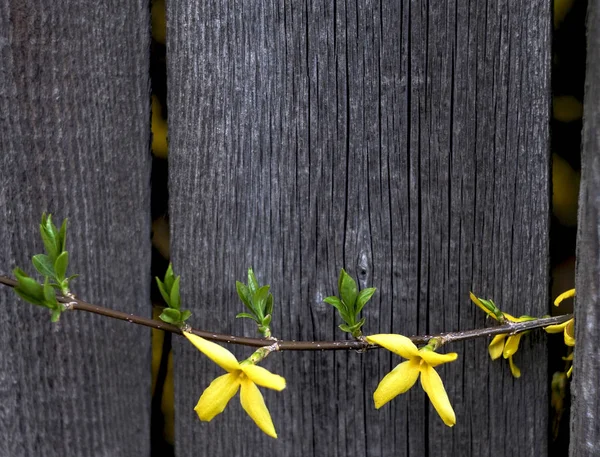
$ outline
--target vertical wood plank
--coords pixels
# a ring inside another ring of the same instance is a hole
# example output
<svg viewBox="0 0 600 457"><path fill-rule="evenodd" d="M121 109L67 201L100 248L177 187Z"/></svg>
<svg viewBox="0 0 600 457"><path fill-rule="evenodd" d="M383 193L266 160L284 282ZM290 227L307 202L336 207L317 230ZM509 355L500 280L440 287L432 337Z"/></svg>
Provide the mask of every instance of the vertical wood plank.
<svg viewBox="0 0 600 457"><path fill-rule="evenodd" d="M580 188L577 251L577 267L576 284L577 296L575 310L576 326L576 342L573 375L571 386L572 401L571 416L570 457L581 457L597 455L600 444L600 401L598 397L598 388L600 381L600 358L597 347L600 336L600 290L599 286L600 272L600 240L599 236L600 212L600 140L598 136L598 125L600 125L600 88L598 83L600 76L600 27L598 23L600 10L597 2L588 2L587 31L588 43L584 111L582 162L582 175Z"/></svg>
<svg viewBox="0 0 600 457"><path fill-rule="evenodd" d="M196 311L193 325L217 331L252 334L252 325L232 319L240 309L233 282L244 278L246 268L253 265L261 281L272 283L276 304L274 331L280 339L339 339L334 311L321 300L334 292L339 268L346 267L362 285L380 288L366 312L368 333L389 332L411 334L482 326L484 320L467 298L470 289L492 298L509 313L541 315L547 312L549 193L549 98L550 12L546 2L298 2L213 2L178 0L168 3L169 37L170 186L173 260L182 277L183 300ZM264 365L289 379L283 393L264 392L280 436L276 442L261 434L234 399L223 414L207 424L199 422L192 409L203 390L221 371L184 341L176 341L176 451L179 456L257 454L267 448L274 455L382 456L517 455L526 449L536 456L546 453L547 413L547 380L544 338L526 338L516 360L524 372L521 380L513 380L506 364L489 362L485 340L450 347L461 354L458 362L439 368L459 419L453 430L443 426L419 386L376 412L371 398L379 380L401 360L386 353L289 353L272 355ZM239 358L250 354L250 349L234 348Z"/></svg>
<svg viewBox="0 0 600 457"><path fill-rule="evenodd" d="M58 222L69 217L67 242L72 272L82 275L73 281L73 292L80 298L132 313L149 315L150 246L149 187L150 166L149 143L149 22L147 2L44 2L1 0L0 5L0 233L0 272L9 276L16 265L33 274L30 257L44 250L37 230L43 210L53 213ZM9 288L1 288L0 303L0 456L118 456L149 455L150 407L149 330L80 313L65 313L58 324L51 324L47 311L22 302Z"/></svg>

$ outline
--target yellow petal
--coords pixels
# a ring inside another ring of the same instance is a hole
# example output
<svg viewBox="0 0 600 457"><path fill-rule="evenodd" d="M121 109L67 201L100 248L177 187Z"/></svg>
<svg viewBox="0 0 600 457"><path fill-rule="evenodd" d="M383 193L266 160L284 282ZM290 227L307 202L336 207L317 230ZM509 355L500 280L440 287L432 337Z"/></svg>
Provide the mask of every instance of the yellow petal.
<svg viewBox="0 0 600 457"><path fill-rule="evenodd" d="M229 372L240 369L240 366L237 360L233 354L222 346L190 333L184 332L185 337L198 349L223 369Z"/></svg>
<svg viewBox="0 0 600 457"><path fill-rule="evenodd" d="M201 396L195 408L196 413L202 421L210 421L224 410L231 398L237 393L240 383L240 372L236 373L229 373L214 379Z"/></svg>
<svg viewBox="0 0 600 457"><path fill-rule="evenodd" d="M519 317L515 317L507 313L503 313L504 316L508 321L513 322L525 322L529 321L536 320L536 318L531 316L525 315Z"/></svg>
<svg viewBox="0 0 600 457"><path fill-rule="evenodd" d="M437 373L434 368L425 363L421 367L421 383L423 388L440 417L446 425L452 427L456 422L456 417L440 377Z"/></svg>
<svg viewBox="0 0 600 457"><path fill-rule="evenodd" d="M395 334L379 334L375 335L371 335L366 337L367 342L374 344L377 344L394 353L404 358L409 359L419 354L418 349L410 339L404 336Z"/></svg>
<svg viewBox="0 0 600 457"><path fill-rule="evenodd" d="M241 367L242 371L255 383L261 386L280 391L286 388L286 382L284 377L272 373L263 367L249 364L243 364Z"/></svg>
<svg viewBox="0 0 600 457"><path fill-rule="evenodd" d="M551 325L543 328L548 333L556 333L563 332L566 326L569 321L559 324Z"/></svg>
<svg viewBox="0 0 600 457"><path fill-rule="evenodd" d="M505 359L511 356L517 352L520 340L523 333L517 333L519 334L509 336L506 341L503 352L503 356Z"/></svg>
<svg viewBox="0 0 600 457"><path fill-rule="evenodd" d="M520 369L514 364L512 355L509 357L508 357L510 369L512 374L515 378L519 378L521 375Z"/></svg>
<svg viewBox="0 0 600 457"><path fill-rule="evenodd" d="M572 361L573 359L574 352L569 352L571 353L567 356L566 357L562 357L562 360L567 361Z"/></svg>
<svg viewBox="0 0 600 457"><path fill-rule="evenodd" d="M565 327L564 332L564 341L567 346L575 346L574 329L574 319L570 319Z"/></svg>
<svg viewBox="0 0 600 457"><path fill-rule="evenodd" d="M502 354L504 349L505 343L506 334L499 334L494 337L489 345L488 350L490 356L492 360L498 359Z"/></svg>
<svg viewBox="0 0 600 457"><path fill-rule="evenodd" d="M457 359L458 355L457 353L440 354L428 349L420 349L419 353L423 360L433 367L437 366L441 364L453 361Z"/></svg>
<svg viewBox="0 0 600 457"><path fill-rule="evenodd" d="M378 409L398 395L404 393L412 387L418 378L420 362L419 358L414 358L399 364L382 379L373 395L375 408Z"/></svg>
<svg viewBox="0 0 600 457"><path fill-rule="evenodd" d="M570 298L576 295L576 291L575 289L571 289L565 292L564 292L557 297L554 302L554 305L557 306L564 300L568 298Z"/></svg>
<svg viewBox="0 0 600 457"><path fill-rule="evenodd" d="M573 366L571 366L567 372L566 376L567 376L568 379L571 375L573 370Z"/></svg>
<svg viewBox="0 0 600 457"><path fill-rule="evenodd" d="M248 377L241 380L241 391L240 396L241 404L244 409L262 431L273 438L277 438L277 436L271 417L264 401L263 397L258 388Z"/></svg>

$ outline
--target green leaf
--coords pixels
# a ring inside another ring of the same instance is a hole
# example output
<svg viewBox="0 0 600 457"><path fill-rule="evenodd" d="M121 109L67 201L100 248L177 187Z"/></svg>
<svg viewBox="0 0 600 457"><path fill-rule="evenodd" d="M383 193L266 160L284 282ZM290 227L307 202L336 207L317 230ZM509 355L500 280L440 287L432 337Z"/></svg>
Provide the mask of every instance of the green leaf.
<svg viewBox="0 0 600 457"><path fill-rule="evenodd" d="M338 297L335 296L325 297L324 302L329 304L335 307L338 311L340 316L343 320L347 322L351 320L349 316L349 312L346 306Z"/></svg>
<svg viewBox="0 0 600 457"><path fill-rule="evenodd" d="M54 225L51 220L51 215L47 215L43 214L42 219L42 223L40 226L40 233L47 253L50 258L51 262L53 263L60 253L59 251L58 236L56 229Z"/></svg>
<svg viewBox="0 0 600 457"><path fill-rule="evenodd" d="M64 252L66 249L66 235L67 223L67 219L65 218L62 223L57 239L58 239L58 246L61 252Z"/></svg>
<svg viewBox="0 0 600 457"><path fill-rule="evenodd" d="M51 308L58 304L56 297L54 288L50 285L48 280L46 277L46 280L43 286L43 292L44 300L48 307Z"/></svg>
<svg viewBox="0 0 600 457"><path fill-rule="evenodd" d="M236 316L236 318L249 318L253 320L258 323L260 323L259 322L255 316L251 314L243 312L244 313L238 313Z"/></svg>
<svg viewBox="0 0 600 457"><path fill-rule="evenodd" d="M340 277L341 275L341 287L339 291L341 300L346 304L351 314L355 308L355 303L357 298L358 292L357 285L354 279L349 275L348 275L343 268Z"/></svg>
<svg viewBox="0 0 600 457"><path fill-rule="evenodd" d="M188 310L183 310L185 311L181 312L181 322L184 322L191 317L192 313L192 312Z"/></svg>
<svg viewBox="0 0 600 457"><path fill-rule="evenodd" d="M269 314L265 316L265 317L262 321L262 326L267 327L270 325L272 318L273 317Z"/></svg>
<svg viewBox="0 0 600 457"><path fill-rule="evenodd" d="M246 285L239 281L236 281L236 290L238 295L240 299L247 308L253 311L251 303L249 297L249 291Z"/></svg>
<svg viewBox="0 0 600 457"><path fill-rule="evenodd" d="M249 268L248 271L248 287L251 296L254 296L260 287L252 269L253 268Z"/></svg>
<svg viewBox="0 0 600 457"><path fill-rule="evenodd" d="M348 333L352 333L352 329L347 325L346 324L342 324L338 326L341 330Z"/></svg>
<svg viewBox="0 0 600 457"><path fill-rule="evenodd" d="M165 308L159 317L162 320L167 323L173 324L176 325L180 323L181 321L181 314L179 311L172 308Z"/></svg>
<svg viewBox="0 0 600 457"><path fill-rule="evenodd" d="M175 278L172 267L172 263L169 263L167 270L164 277L164 283L166 291L167 291L169 295L171 290L172 289Z"/></svg>
<svg viewBox="0 0 600 457"><path fill-rule="evenodd" d="M170 297L163 282L157 277L155 277L160 293L167 305L170 306Z"/></svg>
<svg viewBox="0 0 600 457"><path fill-rule="evenodd" d="M22 278L29 278L29 276L21 269L17 267L13 270L13 273L15 277L16 277L19 282Z"/></svg>
<svg viewBox="0 0 600 457"><path fill-rule="evenodd" d="M180 306L180 295L179 291L180 289L180 276L177 276L174 281L170 293L170 307L179 310Z"/></svg>
<svg viewBox="0 0 600 457"><path fill-rule="evenodd" d="M488 309L490 312L494 314L494 315L498 321L502 321L504 318L503 314L500 309L496 306L493 300L489 300L478 297L477 297L484 307Z"/></svg>
<svg viewBox="0 0 600 457"><path fill-rule="evenodd" d="M16 267L13 272L18 282L14 289L18 296L27 301L36 305L47 307L44 296L43 286L35 280L31 278L22 270Z"/></svg>
<svg viewBox="0 0 600 457"><path fill-rule="evenodd" d="M34 295L31 295L18 288L13 289L17 295L24 300L32 304L40 306L47 307L44 302L44 300Z"/></svg>
<svg viewBox="0 0 600 457"><path fill-rule="evenodd" d="M258 317L263 318L265 313L264 312L267 298L269 294L270 285L266 285L259 288L253 295L252 301L254 310L255 310Z"/></svg>
<svg viewBox="0 0 600 457"><path fill-rule="evenodd" d="M350 327L352 331L359 330L364 324L366 320L366 319L364 316L362 319L355 324L351 326Z"/></svg>
<svg viewBox="0 0 600 457"><path fill-rule="evenodd" d="M270 315L272 314L273 306L273 298L272 294L269 294L266 301L265 311L265 315Z"/></svg>
<svg viewBox="0 0 600 457"><path fill-rule="evenodd" d="M68 264L68 251L63 251L56 260L54 264L54 271L56 275L56 279L59 281L63 281L65 277Z"/></svg>
<svg viewBox="0 0 600 457"><path fill-rule="evenodd" d="M76 274L72 275L67 278L66 277L66 281L71 281L71 280L76 278L79 277L79 274Z"/></svg>
<svg viewBox="0 0 600 457"><path fill-rule="evenodd" d="M367 288L362 290L361 290L357 297L356 304L355 315L358 315L363 308L365 304L369 301L375 292L377 288Z"/></svg>
<svg viewBox="0 0 600 457"><path fill-rule="evenodd" d="M365 318L362 318L359 322L349 327L351 331L352 336L356 338L362 334L361 329L365 322Z"/></svg>
<svg viewBox="0 0 600 457"><path fill-rule="evenodd" d="M55 277L55 270L51 260L47 255L43 254L39 254L32 257L32 262L34 266L39 273L45 277Z"/></svg>

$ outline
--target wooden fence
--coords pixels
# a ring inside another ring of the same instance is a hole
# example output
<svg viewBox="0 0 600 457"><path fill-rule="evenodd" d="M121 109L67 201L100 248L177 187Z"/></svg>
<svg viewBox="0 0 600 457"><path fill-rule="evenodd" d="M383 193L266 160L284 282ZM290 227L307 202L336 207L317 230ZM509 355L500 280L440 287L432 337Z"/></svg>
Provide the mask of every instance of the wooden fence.
<svg viewBox="0 0 600 457"><path fill-rule="evenodd" d="M469 289L492 298L508 312L538 315L548 313L551 11L548 2L384 1L345 2L168 0L169 180L172 260L182 279L182 299L194 313L194 327L249 336L255 329L232 317L241 310L233 285L253 265L260 280L271 284L275 299L274 332L279 338L304 340L340 338L335 315L323 298L334 293L338 271L343 266L365 286L379 288L367 312L367 332L411 334L473 328L484 320L468 299ZM149 15L147 2L43 2L0 0L0 14L0 273L7 274L39 250L35 226L44 210L69 219L73 270L80 273L75 292L86 300L137 314L150 315L150 186ZM223 415L208 424L198 420L192 406L218 369L182 338L175 341L176 455L369 456L541 456L547 454L549 384L545 335L529 336L517 356L524 376L513 380L506 363L490 363L484 339L454 345L460 360L439 370L458 418L451 430L440 421L421 390L415 389L377 412L370 399L379 379L399 360L386 352L284 353L269 358L265 366L288 378L286 391L264 393L280 437L275 441L260 433L235 400ZM148 329L73 312L51 326L44 312L16 301L12 292L0 289L0 456L144 456L150 453L150 337ZM580 237L579 291L582 302L577 337L585 357L576 357L573 423L573 455L592 455L599 442L597 389L600 364L594 342L598 332L598 139L592 127L586 130ZM589 122L597 126L599 48L591 46ZM591 23L590 43L600 42L597 23Z"/></svg>

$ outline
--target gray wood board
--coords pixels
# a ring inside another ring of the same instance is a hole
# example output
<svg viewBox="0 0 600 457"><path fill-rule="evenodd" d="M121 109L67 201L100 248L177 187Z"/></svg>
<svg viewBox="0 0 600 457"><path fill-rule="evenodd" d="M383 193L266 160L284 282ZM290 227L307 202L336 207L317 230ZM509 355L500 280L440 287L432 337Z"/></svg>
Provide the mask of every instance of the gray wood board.
<svg viewBox="0 0 600 457"><path fill-rule="evenodd" d="M469 289L493 299L508 313L541 315L548 311L549 144L550 10L546 2L299 2L217 2L176 0L168 3L168 45L171 226L174 267L182 276L182 301L196 313L191 324L207 330L252 335L255 327L233 317L244 309L236 296L234 281L244 280L246 267L253 266L260 280L271 284L275 299L274 334L283 339L324 340L342 337L334 310L321 300L335 293L338 271L343 266L365 286L377 286L378 292L365 310L367 333L413 334L484 326L484 316L468 300ZM528 448L533 456L547 453L548 391L545 337L536 334L526 337L515 359L524 376L513 380L506 361L490 362L485 339L451 346L461 358L439 369L458 417L454 429L444 427L419 385L376 412L371 397L380 379L401 360L387 352L285 353L272 355L264 365L289 379L285 392L263 391L280 437L276 442L260 433L234 398L224 413L208 424L198 420L193 409L205 386L223 372L184 340L175 340L176 412L176 455L262 455L332 456L513 456ZM233 350L239 358L249 356L251 349L238 347Z"/></svg>
<svg viewBox="0 0 600 457"><path fill-rule="evenodd" d="M43 211L53 212L56 222L69 218L67 245L71 260L70 271L82 275L73 282L73 291L82 299L132 313L150 315L149 288L150 275L149 156L149 19L147 2L96 2L76 1L39 3L1 0L0 5L0 238L4 241L0 256L0 273L10 275L16 265L33 274L31 256L44 250L37 228ZM64 313L59 323L51 325L49 312L19 300L11 289L1 287L0 298L0 456L118 456L149 455L150 431L150 330L82 313Z"/></svg>
<svg viewBox="0 0 600 457"><path fill-rule="evenodd" d="M596 1L588 4L587 33L588 38L586 81L585 88L582 163L582 175L579 202L576 287L577 295L575 311L576 323L576 342L573 375L571 386L572 399L571 422L570 456L574 457L595 456L600 448L600 400L598 396L600 381L600 355L597 348L600 337L600 242L599 234L600 220L600 139L597 134L600 123L600 43L599 6Z"/></svg>

